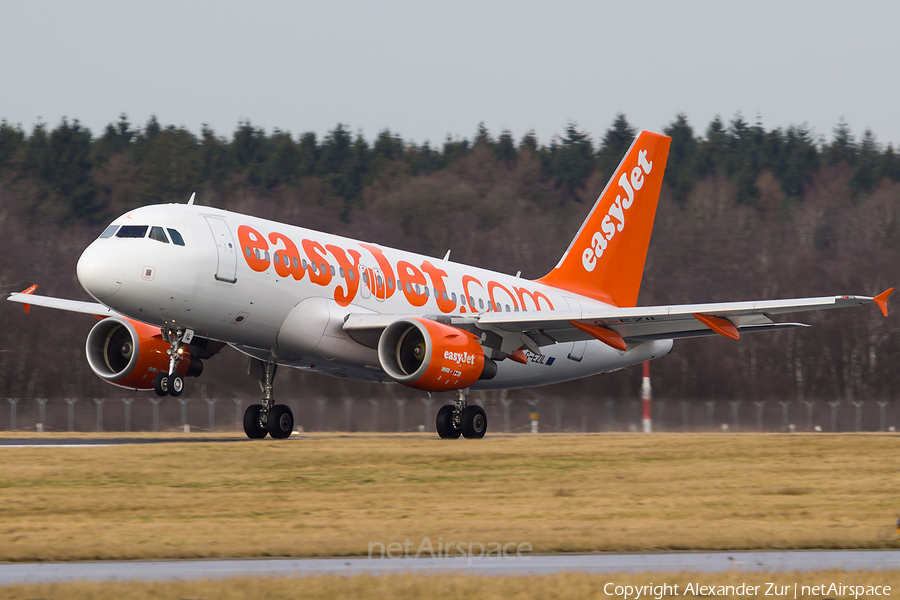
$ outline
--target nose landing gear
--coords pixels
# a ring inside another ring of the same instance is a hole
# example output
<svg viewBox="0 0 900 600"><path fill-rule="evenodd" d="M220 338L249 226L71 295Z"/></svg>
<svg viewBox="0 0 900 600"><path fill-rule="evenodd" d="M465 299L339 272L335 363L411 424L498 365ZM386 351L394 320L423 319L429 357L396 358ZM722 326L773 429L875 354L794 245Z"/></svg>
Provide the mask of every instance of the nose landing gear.
<svg viewBox="0 0 900 600"><path fill-rule="evenodd" d="M184 392L184 382L182 376L175 372L179 363L184 359L184 345L189 344L193 338L193 331L189 329L184 330L167 328L162 330L163 339L170 343L170 348L166 351L170 358L168 371L158 373L154 380L154 390L158 396L172 395L178 397Z"/></svg>

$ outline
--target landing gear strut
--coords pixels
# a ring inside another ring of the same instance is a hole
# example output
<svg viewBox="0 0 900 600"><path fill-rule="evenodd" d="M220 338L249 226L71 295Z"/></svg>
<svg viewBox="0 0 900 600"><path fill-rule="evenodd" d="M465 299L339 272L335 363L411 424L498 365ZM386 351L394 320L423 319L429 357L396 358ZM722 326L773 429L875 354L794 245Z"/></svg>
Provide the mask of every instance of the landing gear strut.
<svg viewBox="0 0 900 600"><path fill-rule="evenodd" d="M169 343L170 347L167 351L169 362L168 371L159 373L154 380L154 390L158 396L170 395L175 396L180 396L184 389L184 382L182 376L176 372L178 365L184 358L184 344L189 344L193 338L193 330L175 329L168 328L162 330L163 339Z"/></svg>
<svg viewBox="0 0 900 600"><path fill-rule="evenodd" d="M458 439L461 434L468 439L479 439L483 437L487 429L487 420L485 412L481 407L476 405L468 406L466 400L467 389L460 389L454 405L444 405L438 412L436 419L436 428L439 435L442 439Z"/></svg>
<svg viewBox="0 0 900 600"><path fill-rule="evenodd" d="M277 365L272 361L264 362L252 359L249 368L251 374L257 374L265 396L260 404L252 404L246 409L243 420L245 434L251 439L263 439L268 434L274 439L284 439L290 436L294 427L294 420L292 412L288 406L275 404L273 389L273 382Z"/></svg>

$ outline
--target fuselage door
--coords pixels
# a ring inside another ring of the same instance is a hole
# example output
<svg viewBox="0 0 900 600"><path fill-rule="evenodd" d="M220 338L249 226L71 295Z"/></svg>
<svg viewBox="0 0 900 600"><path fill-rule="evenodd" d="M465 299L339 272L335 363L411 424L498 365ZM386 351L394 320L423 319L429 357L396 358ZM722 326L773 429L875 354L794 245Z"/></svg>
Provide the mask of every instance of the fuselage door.
<svg viewBox="0 0 900 600"><path fill-rule="evenodd" d="M216 217L207 216L205 217L210 228L216 244L218 258L215 279L223 282L236 283L236 254L233 237L227 225L223 219Z"/></svg>

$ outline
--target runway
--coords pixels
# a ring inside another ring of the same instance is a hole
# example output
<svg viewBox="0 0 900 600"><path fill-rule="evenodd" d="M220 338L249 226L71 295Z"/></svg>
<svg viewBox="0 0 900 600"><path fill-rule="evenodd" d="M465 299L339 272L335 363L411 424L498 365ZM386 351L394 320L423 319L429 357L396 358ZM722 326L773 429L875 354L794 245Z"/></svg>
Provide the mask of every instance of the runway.
<svg viewBox="0 0 900 600"><path fill-rule="evenodd" d="M139 444L201 443L236 442L248 442L247 438L232 437L202 438L186 436L182 438L177 437L165 438L107 438L103 437L91 438L59 438L53 437L37 438L0 438L0 448L56 447L92 447Z"/></svg>
<svg viewBox="0 0 900 600"><path fill-rule="evenodd" d="M0 563L0 585L77 581L120 581L135 580L158 581L213 579L241 576L266 577L296 577L326 575L352 576L361 574L378 575L410 573L427 574L458 572L471 575L515 576L520 575L543 575L564 572L579 572L596 574L687 571L705 573L730 571L747 572L759 571L767 572L810 571L826 569L880 571L900 569L900 550L800 550L764 552L711 552L551 554L497 557L403 558L344 558L127 561L45 563Z"/></svg>

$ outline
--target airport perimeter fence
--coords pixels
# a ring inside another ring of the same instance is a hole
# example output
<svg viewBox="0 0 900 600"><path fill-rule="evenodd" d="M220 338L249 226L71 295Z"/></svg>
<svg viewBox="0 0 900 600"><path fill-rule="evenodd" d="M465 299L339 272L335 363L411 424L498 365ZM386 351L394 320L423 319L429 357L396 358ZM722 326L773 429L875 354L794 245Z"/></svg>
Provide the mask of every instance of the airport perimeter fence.
<svg viewBox="0 0 900 600"><path fill-rule="evenodd" d="M245 398L217 399L143 396L134 398L5 399L9 410L0 410L0 430L57 432L144 431L199 431L228 432L241 431L244 409L258 400ZM715 401L653 400L651 418L653 431L756 432L820 432L895 431L900 422L900 402L881 400L859 401ZM481 405L486 410L490 432L537 432L541 433L642 431L642 405L640 400L576 400L560 398L487 398L472 394L468 402ZM287 401L295 417L295 429L303 431L388 432L433 431L436 412L444 402L436 398L417 401L402 399L317 399Z"/></svg>

